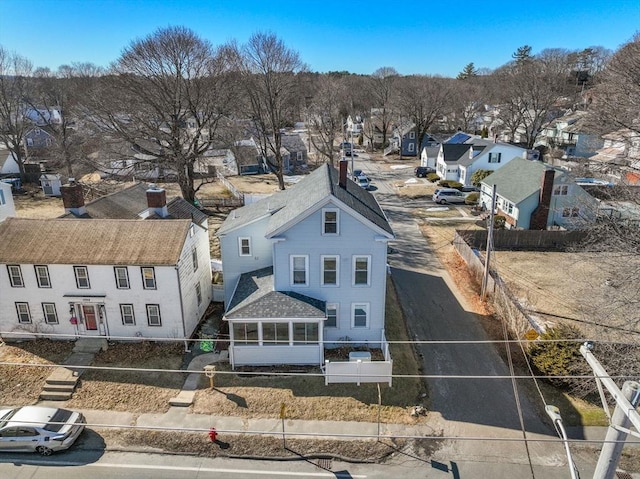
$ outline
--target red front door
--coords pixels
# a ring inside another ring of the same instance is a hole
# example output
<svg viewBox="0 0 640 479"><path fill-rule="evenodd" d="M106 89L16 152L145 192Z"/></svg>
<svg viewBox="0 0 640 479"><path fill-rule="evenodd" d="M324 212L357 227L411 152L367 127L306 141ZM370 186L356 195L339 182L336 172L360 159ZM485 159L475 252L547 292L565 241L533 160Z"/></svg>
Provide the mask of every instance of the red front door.
<svg viewBox="0 0 640 479"><path fill-rule="evenodd" d="M93 305L82 305L82 309L84 320L85 326L88 331L92 330L94 331L98 329L98 324L97 324L95 308Z"/></svg>

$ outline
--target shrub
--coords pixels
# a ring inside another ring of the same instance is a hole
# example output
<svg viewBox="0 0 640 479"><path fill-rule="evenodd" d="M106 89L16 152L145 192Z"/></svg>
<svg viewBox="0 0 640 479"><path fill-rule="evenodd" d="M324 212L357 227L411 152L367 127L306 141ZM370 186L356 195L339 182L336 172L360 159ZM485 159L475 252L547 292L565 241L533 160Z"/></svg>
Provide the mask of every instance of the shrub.
<svg viewBox="0 0 640 479"><path fill-rule="evenodd" d="M554 376L568 376L564 378L548 378L547 380L554 385L573 391L576 387L584 381L575 379L569 376L589 374L588 367L584 368L586 363L579 350L582 342L578 340L582 337L579 330L574 327L566 325L559 325L541 335L539 339L548 341L542 342L534 342L530 347L528 353L532 363L543 375Z"/></svg>
<svg viewBox="0 0 640 479"><path fill-rule="evenodd" d="M438 186L439 186L447 188L449 187L449 180L441 180L438 182Z"/></svg>
<svg viewBox="0 0 640 479"><path fill-rule="evenodd" d="M494 217L494 229L504 229L505 227L506 221L506 217L505 217L501 215L497 215L495 216Z"/></svg>
<svg viewBox="0 0 640 479"><path fill-rule="evenodd" d="M431 182L433 183L438 181L439 179L439 177L437 173L429 173L426 178Z"/></svg>
<svg viewBox="0 0 640 479"><path fill-rule="evenodd" d="M473 192L466 196L465 203L468 204L475 204L478 202L480 194L479 192Z"/></svg>

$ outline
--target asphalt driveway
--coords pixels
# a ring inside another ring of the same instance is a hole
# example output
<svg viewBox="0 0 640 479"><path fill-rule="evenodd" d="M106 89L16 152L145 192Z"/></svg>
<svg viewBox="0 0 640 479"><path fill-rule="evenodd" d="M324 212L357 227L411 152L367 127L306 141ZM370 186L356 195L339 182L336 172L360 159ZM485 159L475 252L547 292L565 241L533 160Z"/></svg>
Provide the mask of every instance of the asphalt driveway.
<svg viewBox="0 0 640 479"><path fill-rule="evenodd" d="M464 308L464 300L458 293L418 228L410 210L428 200L413 200L408 202L394 195L377 195L378 200L390 220L397 238L391 245L389 260L391 271L401 305L406 316L411 336L416 340L447 341L485 341L489 339L479 323L475 314ZM521 430L515 391L511 379L471 378L453 378L445 376L509 376L509 369L498 353L495 344L476 342L472 344L419 344L416 348L423 361L424 374L442 376L427 380L430 393L430 411L441 415L444 420ZM517 389L525 429L530 432L551 432L537 415L532 403Z"/></svg>

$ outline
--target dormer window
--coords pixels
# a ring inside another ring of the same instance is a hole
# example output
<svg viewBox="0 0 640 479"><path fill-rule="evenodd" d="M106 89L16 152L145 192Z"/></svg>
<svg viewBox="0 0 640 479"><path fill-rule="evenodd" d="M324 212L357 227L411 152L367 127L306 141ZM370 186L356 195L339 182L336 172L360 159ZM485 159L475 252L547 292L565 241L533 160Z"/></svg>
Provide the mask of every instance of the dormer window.
<svg viewBox="0 0 640 479"><path fill-rule="evenodd" d="M323 219L323 231L322 229L324 235L336 235L339 233L338 229L339 209L322 209Z"/></svg>

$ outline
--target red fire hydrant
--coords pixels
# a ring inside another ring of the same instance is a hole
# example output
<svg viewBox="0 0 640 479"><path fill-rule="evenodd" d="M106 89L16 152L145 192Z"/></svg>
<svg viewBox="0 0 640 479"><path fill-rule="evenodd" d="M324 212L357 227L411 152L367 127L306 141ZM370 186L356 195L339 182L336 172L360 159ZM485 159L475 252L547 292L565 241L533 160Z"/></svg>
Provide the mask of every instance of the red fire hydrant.
<svg viewBox="0 0 640 479"><path fill-rule="evenodd" d="M208 434L211 442L216 442L217 438L217 433L216 429L212 427L209 431Z"/></svg>

